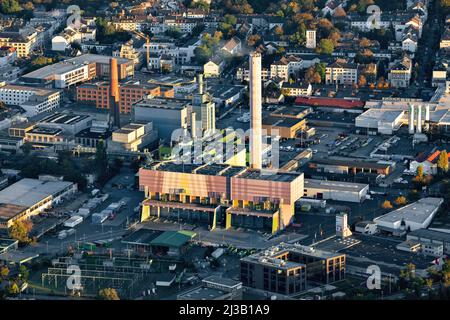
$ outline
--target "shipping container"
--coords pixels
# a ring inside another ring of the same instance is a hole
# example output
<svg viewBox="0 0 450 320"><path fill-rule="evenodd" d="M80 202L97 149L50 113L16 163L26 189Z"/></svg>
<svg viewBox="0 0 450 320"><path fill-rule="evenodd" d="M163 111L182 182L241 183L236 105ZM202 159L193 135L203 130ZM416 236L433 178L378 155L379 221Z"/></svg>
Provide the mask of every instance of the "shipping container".
<svg viewBox="0 0 450 320"><path fill-rule="evenodd" d="M75 215L77 216L73 216L66 221L64 222L64 226L69 228L73 228L79 224L82 223L83 219L83 217L81 216Z"/></svg>

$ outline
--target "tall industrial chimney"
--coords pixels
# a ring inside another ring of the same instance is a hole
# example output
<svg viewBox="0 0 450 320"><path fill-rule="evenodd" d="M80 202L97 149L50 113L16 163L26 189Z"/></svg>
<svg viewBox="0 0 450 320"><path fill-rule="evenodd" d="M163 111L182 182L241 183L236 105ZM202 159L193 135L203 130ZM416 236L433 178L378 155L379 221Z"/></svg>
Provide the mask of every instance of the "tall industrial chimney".
<svg viewBox="0 0 450 320"><path fill-rule="evenodd" d="M117 59L111 57L110 62L110 92L109 103L110 101L109 110L111 119L114 127L120 128L120 121L119 102L120 96L119 92L118 77L118 68Z"/></svg>
<svg viewBox="0 0 450 320"><path fill-rule="evenodd" d="M426 105L425 108L425 116L426 128L427 132L430 128L430 122L429 124L430 118L430 105Z"/></svg>
<svg viewBox="0 0 450 320"><path fill-rule="evenodd" d="M199 73L200 74L197 74L198 93L201 95L204 93L204 85L203 74Z"/></svg>
<svg viewBox="0 0 450 320"><path fill-rule="evenodd" d="M413 105L409 105L409 134L414 134L414 112L415 106Z"/></svg>
<svg viewBox="0 0 450 320"><path fill-rule="evenodd" d="M417 124L416 133L422 133L422 105L418 105L417 108Z"/></svg>
<svg viewBox="0 0 450 320"><path fill-rule="evenodd" d="M250 167L256 169L262 169L262 129L262 94L261 71L262 59L260 53L255 52L250 54L249 66L250 68L250 109L251 117L250 130L251 128L250 137Z"/></svg>

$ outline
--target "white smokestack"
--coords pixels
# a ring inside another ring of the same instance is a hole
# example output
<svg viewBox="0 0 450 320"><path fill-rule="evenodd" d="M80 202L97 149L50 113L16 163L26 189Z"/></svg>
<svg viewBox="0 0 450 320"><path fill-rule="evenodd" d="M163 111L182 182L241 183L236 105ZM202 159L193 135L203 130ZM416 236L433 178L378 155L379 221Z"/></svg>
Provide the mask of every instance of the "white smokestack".
<svg viewBox="0 0 450 320"><path fill-rule="evenodd" d="M193 112L191 114L191 133L192 139L196 139L197 138L196 131L197 130L196 125L196 114L197 113Z"/></svg>
<svg viewBox="0 0 450 320"><path fill-rule="evenodd" d="M409 134L414 134L414 105L410 105L409 108Z"/></svg>
<svg viewBox="0 0 450 320"><path fill-rule="evenodd" d="M426 105L425 108L425 116L426 126L427 132L430 128L430 123L429 125L430 117L430 105Z"/></svg>
<svg viewBox="0 0 450 320"><path fill-rule="evenodd" d="M422 105L418 105L417 108L417 124L416 133L422 133Z"/></svg>
<svg viewBox="0 0 450 320"><path fill-rule="evenodd" d="M250 136L250 167L256 169L262 169L262 137L261 133L262 123L262 100L261 66L262 64L261 54L255 52L250 55L249 65L250 69L250 80L249 84L250 90L250 106L251 120L250 127L251 131Z"/></svg>

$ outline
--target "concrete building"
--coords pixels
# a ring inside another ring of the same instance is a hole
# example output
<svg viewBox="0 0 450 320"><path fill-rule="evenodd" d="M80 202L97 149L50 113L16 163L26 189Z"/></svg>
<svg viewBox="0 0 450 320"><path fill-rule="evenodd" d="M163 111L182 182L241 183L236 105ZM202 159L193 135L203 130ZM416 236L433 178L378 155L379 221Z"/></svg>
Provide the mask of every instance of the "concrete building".
<svg viewBox="0 0 450 320"><path fill-rule="evenodd" d="M441 198L437 198L427 197L390 212L374 219L379 229L390 233L399 234L409 231L415 231L415 230L427 228L430 224L444 200Z"/></svg>
<svg viewBox="0 0 450 320"><path fill-rule="evenodd" d="M152 216L169 216L180 214L183 218L207 224L212 229L220 224L227 228L240 226L257 229L264 229L274 233L283 229L291 223L295 209L295 203L303 194L303 174L293 173L278 173L270 175L264 175L258 170L251 170L244 167L236 167L218 164L204 165L165 163L157 163L149 168L141 168L139 172L139 180L140 190L144 191L146 199L143 203L142 222Z"/></svg>
<svg viewBox="0 0 450 320"><path fill-rule="evenodd" d="M85 54L50 65L44 67L24 75L19 79L24 83L48 87L61 88L67 88L77 84L89 81L95 78L108 78L110 74L110 56L92 54ZM122 80L134 75L134 64L132 60L121 58L117 58L118 72L118 80Z"/></svg>
<svg viewBox="0 0 450 320"><path fill-rule="evenodd" d="M167 142L171 142L171 137L173 132L178 129L187 129L190 122L189 117L190 113L188 112L191 100L183 99L146 98L136 103L132 109L134 121L143 122L152 122L154 126L154 129L158 131L159 137Z"/></svg>
<svg viewBox="0 0 450 320"><path fill-rule="evenodd" d="M49 208L58 203L63 199L76 193L77 191L77 185L71 182L61 181L43 181L35 179L31 179L25 178L0 191L0 228L9 228L15 221L29 218L31 216L39 214L45 209Z"/></svg>
<svg viewBox="0 0 450 320"><path fill-rule="evenodd" d="M46 117L45 117L36 124L39 126L48 128L61 129L64 134L74 135L83 130L88 128L92 122L92 117L88 115L59 113L55 113Z"/></svg>
<svg viewBox="0 0 450 320"><path fill-rule="evenodd" d="M210 276L202 280L201 286L194 288L182 293L177 296L177 300L242 300L242 282L237 281L227 278L220 277L216 276Z"/></svg>
<svg viewBox="0 0 450 320"><path fill-rule="evenodd" d="M113 151L128 151L133 152L141 150L144 147L153 142L157 141L158 137L157 132L153 130L153 125L151 122L145 124L135 123L131 123L124 126L117 130L112 133L112 140L108 144L108 150Z"/></svg>
<svg viewBox="0 0 450 320"><path fill-rule="evenodd" d="M402 59L391 66L388 76L388 79L392 87L397 88L405 88L409 86L411 80L412 74L412 62L410 58L405 55Z"/></svg>
<svg viewBox="0 0 450 320"><path fill-rule="evenodd" d="M0 101L3 101L7 105L14 105L19 106L26 110L26 116L33 116L43 112L49 112L59 107L61 96L60 91L56 90L39 88L30 86L7 85L3 82L0 86Z"/></svg>
<svg viewBox="0 0 450 320"><path fill-rule="evenodd" d="M267 135L275 136L277 135L281 137L281 138L292 139L296 138L297 135L305 131L307 127L306 123L306 119L291 118L285 117L287 118L276 116L268 116L263 118L262 124L262 128Z"/></svg>
<svg viewBox="0 0 450 320"><path fill-rule="evenodd" d="M212 97L207 91L204 83L202 74L198 74L197 77L198 92L193 94L190 110L191 130L192 132L192 122L194 121L201 126L196 125L196 128L200 128L204 135L204 136L208 136L215 132L216 127L215 104Z"/></svg>
<svg viewBox="0 0 450 320"><path fill-rule="evenodd" d="M250 67L250 81L249 85L250 91L250 126L251 130L250 135L250 166L255 169L262 169L262 93L261 70L262 58L260 53L255 52L250 55L249 65Z"/></svg>
<svg viewBox="0 0 450 320"><path fill-rule="evenodd" d="M369 185L367 184L350 183L346 182L331 181L310 179L305 179L304 184L304 196L309 198L331 200L349 202L361 203L365 200L369 190Z"/></svg>
<svg viewBox="0 0 450 320"><path fill-rule="evenodd" d="M0 32L0 46L9 46L15 48L17 51L17 58L25 58L29 56L36 42L37 33L35 32L25 34L18 32Z"/></svg>
<svg viewBox="0 0 450 320"><path fill-rule="evenodd" d="M297 82L292 83L288 82L283 82L281 90L282 94L287 97L309 96L312 95L312 91L313 91L311 84L307 83Z"/></svg>
<svg viewBox="0 0 450 320"><path fill-rule="evenodd" d="M406 112L402 110L391 110L369 109L355 119L355 126L358 133L391 135L395 133L403 124Z"/></svg>
<svg viewBox="0 0 450 320"><path fill-rule="evenodd" d="M346 265L346 258L345 254L333 253L320 250L295 244L285 244L283 243L279 245L241 259L241 280L244 286L285 295L290 295L299 293L305 290L310 282L326 284L345 279Z"/></svg>
<svg viewBox="0 0 450 320"><path fill-rule="evenodd" d="M358 68L357 64L352 63L348 63L344 60L338 59L333 63L326 67L325 82L327 84L344 84L348 85L357 84L358 78Z"/></svg>
<svg viewBox="0 0 450 320"><path fill-rule="evenodd" d="M361 173L374 174L389 175L392 169L391 165L381 162L374 162L364 161L357 159L349 159L348 160L328 159L320 159L314 160L309 163L309 168L310 168L318 172L328 173L347 174L356 174Z"/></svg>
<svg viewBox="0 0 450 320"><path fill-rule="evenodd" d="M316 30L307 30L306 33L306 48L313 49L315 49L317 45L316 36Z"/></svg>
<svg viewBox="0 0 450 320"><path fill-rule="evenodd" d="M416 241L422 244L422 245L432 243L444 246L443 247L443 254L450 254L450 233L435 230L427 229L417 229L407 234L407 240Z"/></svg>
<svg viewBox="0 0 450 320"><path fill-rule="evenodd" d="M152 84L135 84L127 83L119 85L119 92L120 96L119 103L119 109L120 113L131 113L132 111L133 105L147 96L173 98L175 90L162 88L160 85ZM77 87L77 101L87 102L95 104L96 108L103 109L109 109L109 89L110 87L108 82L96 82L98 83L86 84L82 84Z"/></svg>

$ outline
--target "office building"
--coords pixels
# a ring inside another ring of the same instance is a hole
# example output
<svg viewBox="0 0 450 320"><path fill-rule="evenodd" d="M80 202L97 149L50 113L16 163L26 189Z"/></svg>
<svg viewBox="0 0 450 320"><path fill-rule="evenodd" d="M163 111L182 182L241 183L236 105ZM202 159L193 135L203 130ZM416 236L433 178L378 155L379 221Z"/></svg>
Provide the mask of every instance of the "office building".
<svg viewBox="0 0 450 320"><path fill-rule="evenodd" d="M241 259L240 266L242 284L245 286L271 292L287 295L292 295L305 291L309 282L328 284L345 279L346 267L346 258L345 254L333 253L295 244L285 244L283 243L279 245Z"/></svg>

